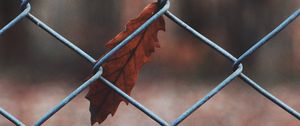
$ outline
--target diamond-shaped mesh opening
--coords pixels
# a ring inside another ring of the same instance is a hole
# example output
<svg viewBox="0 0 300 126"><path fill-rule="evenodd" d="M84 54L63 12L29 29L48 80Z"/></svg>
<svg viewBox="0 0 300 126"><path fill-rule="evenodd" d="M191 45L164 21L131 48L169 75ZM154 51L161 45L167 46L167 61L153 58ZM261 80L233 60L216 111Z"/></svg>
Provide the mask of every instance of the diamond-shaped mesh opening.
<svg viewBox="0 0 300 126"><path fill-rule="evenodd" d="M161 33L161 37L166 39L160 40L161 48L156 50L152 62L145 65L139 76L139 79L133 91L132 97L139 101L151 110L159 115L163 118L167 120L171 121L175 119L201 98L203 97L219 83L225 78L232 73L231 65L228 60L216 53L211 49L198 43L195 39L190 41L184 41L176 40L172 39L172 35L166 35L163 33ZM210 53L211 57L216 57L211 59L217 63L211 64L206 63L208 59L201 57L203 52L198 50L200 49L205 50L204 54ZM215 71L210 74L214 74L215 78L206 78L210 75L204 75L207 68ZM189 43L190 44L195 44L194 48L187 48L189 47L184 45ZM200 62L207 65L205 67L194 65ZM175 42L180 43L179 46L171 46L170 42L175 43ZM170 53L177 53L176 57L170 57ZM218 65L227 66L219 69ZM145 97L141 94L148 94L148 97ZM157 66L161 67L163 69L157 69ZM175 60L173 59L176 58L176 62L170 62ZM226 62L229 64L224 65L224 62ZM216 62L221 60L222 62ZM196 57L200 59L194 58ZM191 92L195 94L189 93ZM194 91L187 91L192 90Z"/></svg>

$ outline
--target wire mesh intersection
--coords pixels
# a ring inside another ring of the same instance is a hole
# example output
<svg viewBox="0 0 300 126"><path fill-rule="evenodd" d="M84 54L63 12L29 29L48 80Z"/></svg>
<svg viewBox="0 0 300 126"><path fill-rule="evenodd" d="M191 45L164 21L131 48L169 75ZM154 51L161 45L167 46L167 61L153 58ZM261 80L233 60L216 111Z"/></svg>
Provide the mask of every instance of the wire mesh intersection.
<svg viewBox="0 0 300 126"><path fill-rule="evenodd" d="M241 63L245 58L254 53L257 49L265 44L269 40L276 35L290 23L298 17L300 13L300 8L296 11L281 24L271 32L253 46L237 59L232 55L225 50L214 42L204 36L191 27L173 14L168 10L170 6L169 0L158 0L161 5L160 10L155 13L155 14L136 30L130 35L126 38L118 45L102 57L100 60L96 61L95 59L58 33L50 27L41 21L36 17L30 13L31 7L28 0L20 0L22 8L22 12L14 19L6 25L0 30L0 35L3 35L3 33L12 27L21 20L26 17L42 29L47 32L58 40L63 44L85 59L93 65L93 70L96 72L93 76L72 92L64 99L52 109L50 110L41 118L33 125L36 126L40 126L50 118L58 111L89 86L93 82L98 79L102 81L106 85L112 89L121 96L138 109L144 113L159 124L163 126L174 126L178 125L185 119L195 111L209 100L226 86L233 80L238 77L257 91L261 94L286 111L299 120L300 120L300 114L295 110L270 93L254 81L242 73L243 69L243 65ZM186 111L176 119L170 123L167 122L137 101L128 95L109 81L102 76L102 69L101 65L111 56L120 49L132 40L136 36L146 28L154 21L163 14L175 23L189 32L198 39L202 42L210 47L226 58L230 60L233 64L234 72L225 79L220 83L206 95L193 105ZM6 118L13 123L18 126L24 126L24 124L12 115L0 107L0 113Z"/></svg>

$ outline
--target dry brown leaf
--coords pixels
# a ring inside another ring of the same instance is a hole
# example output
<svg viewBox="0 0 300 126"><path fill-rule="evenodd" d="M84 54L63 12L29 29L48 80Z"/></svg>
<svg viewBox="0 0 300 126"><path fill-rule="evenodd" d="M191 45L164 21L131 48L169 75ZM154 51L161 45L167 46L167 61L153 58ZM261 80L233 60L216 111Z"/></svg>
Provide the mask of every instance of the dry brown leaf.
<svg viewBox="0 0 300 126"><path fill-rule="evenodd" d="M165 30L165 23L163 17L160 17L155 21L141 33L111 57L102 65L104 71L102 76L114 84L126 93L130 95L132 88L133 88L138 77L138 74L145 63L149 62L151 55L155 50L156 47L160 47L158 41L157 34L159 30ZM90 102L91 121L92 125L97 122L102 123L107 117L110 114L114 115L121 101L125 101L128 105L128 102L116 93L111 89L106 86L100 81L96 81L96 83L92 84L88 93L86 97ZM126 26L126 30L120 33L114 38L106 44L107 49L111 49L117 45L140 26L156 12L158 7L156 3L152 3L147 6L137 18L130 21Z"/></svg>

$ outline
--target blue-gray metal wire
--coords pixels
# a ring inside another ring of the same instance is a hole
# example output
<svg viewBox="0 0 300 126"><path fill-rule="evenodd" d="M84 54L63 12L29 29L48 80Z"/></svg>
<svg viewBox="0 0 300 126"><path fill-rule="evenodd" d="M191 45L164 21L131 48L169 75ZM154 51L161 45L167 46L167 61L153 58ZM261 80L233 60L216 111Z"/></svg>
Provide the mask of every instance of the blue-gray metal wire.
<svg viewBox="0 0 300 126"><path fill-rule="evenodd" d="M12 115L6 111L4 109L0 107L0 114L6 118L14 124L18 126L26 126L24 124Z"/></svg>
<svg viewBox="0 0 300 126"><path fill-rule="evenodd" d="M39 126L41 125L67 104L80 93L96 80L99 79L106 85L112 89L117 93L128 101L134 106L143 112L159 124L163 126L175 126L181 123L185 119L219 92L233 80L238 77L274 103L292 115L300 121L300 114L295 110L280 100L270 93L265 89L258 84L242 73L243 69L243 65L241 63L245 58L254 53L257 49L265 44L269 40L275 36L290 23L296 19L299 15L300 9L299 9L289 17L281 24L270 33L248 50L241 56L238 59L236 58L214 42L204 36L195 30L177 17L175 15L168 11L170 4L169 0L157 0L160 5L160 10L158 11L149 19L130 35L126 38L118 45L110 51L97 61L95 59L68 40L44 23L30 13L31 7L28 0L20 0L22 8L22 12L14 19L6 25L0 30L0 35L3 35L3 33L14 26L18 22L25 17L26 17L42 29L47 32L58 40L63 44L72 50L92 64L95 74L89 79L71 93L64 99L35 123L34 126ZM189 32L204 43L231 61L234 65L234 72L225 79L213 89L206 95L193 105L186 111L175 120L169 123L161 118L150 110L145 107L137 101L128 95L108 80L101 76L102 72L101 64L103 63L111 56L120 49L127 44L136 36L146 28L162 14L164 14L170 19L177 24ZM0 108L0 114L16 125L23 126L24 124L2 108Z"/></svg>
<svg viewBox="0 0 300 126"><path fill-rule="evenodd" d="M0 35L1 35L10 28L11 28L17 23L23 19L23 18L27 16L31 9L31 8L30 4L27 4L26 9L23 10L19 15L6 25L2 28L0 30Z"/></svg>
<svg viewBox="0 0 300 126"><path fill-rule="evenodd" d="M300 9L298 9L277 27L271 32L264 37L249 49L236 60L234 64L234 67L238 67L236 66L241 63L245 58L254 53L257 49L261 47L271 39L274 37L281 31L286 27L300 15Z"/></svg>
<svg viewBox="0 0 300 126"><path fill-rule="evenodd" d="M188 25L171 13L171 12L168 11L164 14L180 26L185 29L191 33L200 40L210 47L214 49L224 56L230 60L234 63L237 59L225 50L216 44L212 41L207 38L198 32ZM281 107L281 108L285 110L299 120L300 120L300 113L295 110L287 105L283 102L270 93L255 82L245 75L246 74L241 73L239 77L248 84L264 96L270 100L274 103Z"/></svg>

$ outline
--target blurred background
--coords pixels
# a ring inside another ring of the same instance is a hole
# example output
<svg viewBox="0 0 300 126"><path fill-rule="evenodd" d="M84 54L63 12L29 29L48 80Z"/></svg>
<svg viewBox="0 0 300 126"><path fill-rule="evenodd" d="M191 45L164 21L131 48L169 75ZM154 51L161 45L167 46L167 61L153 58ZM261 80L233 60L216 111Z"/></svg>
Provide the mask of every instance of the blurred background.
<svg viewBox="0 0 300 126"><path fill-rule="evenodd" d="M89 63L27 19L26 18L0 36L0 106L10 112L27 125L31 125L50 109L82 83L92 71ZM160 32L159 37L161 48L156 50L152 62L144 66L132 95L138 101L168 121L172 121L224 79L232 73L232 63L165 17L166 23L166 32ZM299 0L204 0L171 0L171 6L170 11L201 33L237 57L277 26L300 6ZM121 31L129 20L136 17L143 8L154 0L91 0L87 1L79 0L31 0L32 9L31 13L95 58L97 58L106 51L104 47L105 43ZM182 125L195 126L203 125L210 126L283 126L300 126L299 121L259 94L244 82L236 79L228 86L182 123ZM300 111L300 65L300 19L296 20L264 46L244 61L244 73L295 109ZM44 125L70 125L75 126L90 125L89 103L84 97L86 90L49 120ZM127 106L122 102L116 115L107 119L102 126L151 126L157 124L131 105ZM19 0L0 0L0 29L20 13ZM8 126L13 125L4 118L0 117L0 126Z"/></svg>

